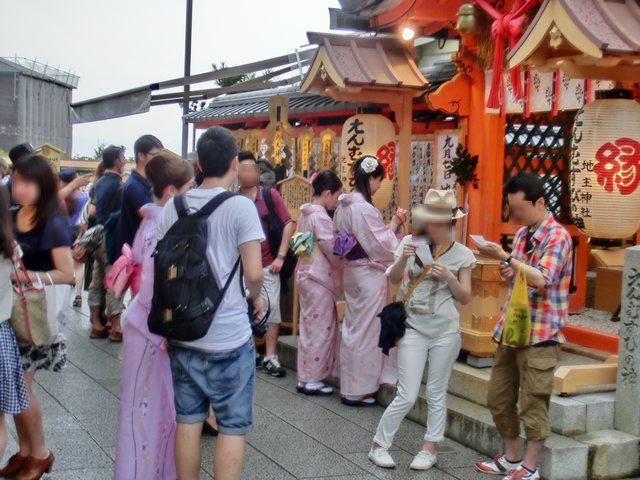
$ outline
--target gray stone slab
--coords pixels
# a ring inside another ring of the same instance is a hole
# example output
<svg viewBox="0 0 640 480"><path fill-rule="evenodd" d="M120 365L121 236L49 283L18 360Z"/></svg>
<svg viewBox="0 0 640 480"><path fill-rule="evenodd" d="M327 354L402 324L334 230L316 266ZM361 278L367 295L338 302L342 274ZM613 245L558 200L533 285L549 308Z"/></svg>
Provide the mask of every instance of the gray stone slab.
<svg viewBox="0 0 640 480"><path fill-rule="evenodd" d="M550 402L549 415L552 431L562 435L573 435L587 432L586 427L587 407L584 402L581 402L576 399L554 396Z"/></svg>
<svg viewBox="0 0 640 480"><path fill-rule="evenodd" d="M248 437L250 445L297 478L313 477L319 474L327 476L348 475L362 473L359 468L334 451L326 447L319 442L289 425L282 423L276 423L266 430L257 430Z"/></svg>
<svg viewBox="0 0 640 480"><path fill-rule="evenodd" d="M615 406L615 392L598 393L581 395L574 397L576 401L583 403L586 407L586 432L591 432L596 431L613 429L614 424Z"/></svg>
<svg viewBox="0 0 640 480"><path fill-rule="evenodd" d="M96 480L113 480L113 468L104 468L100 469L87 469L54 471L47 477L51 480L89 480L87 479Z"/></svg>
<svg viewBox="0 0 640 480"><path fill-rule="evenodd" d="M583 480L587 478L588 468L588 448L585 444L572 439L554 434L553 434L546 440L544 449L539 464L540 472L543 478L557 480Z"/></svg>
<svg viewBox="0 0 640 480"><path fill-rule="evenodd" d="M303 420L293 420L289 423L319 442L337 452L344 453L369 452L373 439L373 434L369 431L365 430L350 422L346 421L342 418L333 418L329 419Z"/></svg>
<svg viewBox="0 0 640 480"><path fill-rule="evenodd" d="M103 451L87 432L80 430L69 430L47 437L47 445L57 458L54 467L55 472L66 470L113 468L113 462L109 456Z"/></svg>
<svg viewBox="0 0 640 480"><path fill-rule="evenodd" d="M622 288L621 321L617 378L615 424L615 429L640 437L640 380L640 257L640 245L625 249Z"/></svg>
<svg viewBox="0 0 640 480"><path fill-rule="evenodd" d="M588 445L592 477L596 479L614 479L625 478L640 473L640 466L639 461L640 449L639 444L640 438L626 433L613 430L606 430L595 432L590 432L576 438Z"/></svg>
<svg viewBox="0 0 640 480"><path fill-rule="evenodd" d="M279 388L268 383L258 382L255 395L255 404L262 407L280 418L284 418L290 420L300 419L305 420L326 418L334 415L330 410L323 408L308 398Z"/></svg>
<svg viewBox="0 0 640 480"><path fill-rule="evenodd" d="M376 480L377 477L370 474L361 474L357 475L342 476L324 477L316 477L308 480Z"/></svg>
<svg viewBox="0 0 640 480"><path fill-rule="evenodd" d="M82 427L87 431L97 444L103 448L110 447L115 447L117 444L117 434L118 428L119 410L99 410L89 413L79 413L75 415Z"/></svg>

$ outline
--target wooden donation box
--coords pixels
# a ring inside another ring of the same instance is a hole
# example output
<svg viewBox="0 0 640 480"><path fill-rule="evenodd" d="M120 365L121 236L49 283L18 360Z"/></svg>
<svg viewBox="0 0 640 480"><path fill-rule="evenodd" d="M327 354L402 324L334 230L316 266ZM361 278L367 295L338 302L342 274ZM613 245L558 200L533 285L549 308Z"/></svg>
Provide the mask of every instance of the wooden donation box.
<svg viewBox="0 0 640 480"><path fill-rule="evenodd" d="M462 343L462 350L478 357L490 357L495 353L497 346L492 340L492 332L506 302L508 297L509 282L501 278L500 271L500 262L477 255L477 263L475 268L472 272L472 298L468 305L459 305Z"/></svg>

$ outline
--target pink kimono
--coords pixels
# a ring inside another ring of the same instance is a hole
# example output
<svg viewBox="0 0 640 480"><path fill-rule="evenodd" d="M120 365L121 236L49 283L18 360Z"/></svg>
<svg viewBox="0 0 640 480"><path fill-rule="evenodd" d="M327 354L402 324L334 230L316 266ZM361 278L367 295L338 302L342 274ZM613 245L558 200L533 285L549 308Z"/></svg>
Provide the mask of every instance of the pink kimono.
<svg viewBox="0 0 640 480"><path fill-rule="evenodd" d="M314 240L314 248L311 255L300 255L296 272L296 283L298 288L300 309L299 320L299 332L297 358L297 375L300 382L308 383L321 381L327 377L338 375L339 326L336 309L336 293L340 290L342 281L342 260L332 254L335 237L333 222L323 207L319 205L305 204L300 207L301 214L297 226L297 232L312 232Z"/></svg>
<svg viewBox="0 0 640 480"><path fill-rule="evenodd" d="M168 354L164 345L164 339L149 332L147 322L153 292L154 278L154 262L151 256L156 246L156 232L162 208L151 203L142 207L143 219L135 237L132 248L134 263L142 263L141 289L123 314L124 325L123 338L123 363L120 393L120 408L115 467L115 478L119 480L173 480L177 478L174 456L175 422L176 417L171 373Z"/></svg>
<svg viewBox="0 0 640 480"><path fill-rule="evenodd" d="M334 219L336 230L355 236L364 252L363 258L345 261L344 280L346 307L342 330L342 339L340 349L340 372L341 394L353 397L370 395L378 391L380 385L384 383L393 384L397 383L397 375L394 348L389 357L383 355L378 345L380 329L380 320L377 316L390 301L390 291L385 271L394 261L394 254L399 242L396 236L384 223L381 213L358 192L341 195Z"/></svg>

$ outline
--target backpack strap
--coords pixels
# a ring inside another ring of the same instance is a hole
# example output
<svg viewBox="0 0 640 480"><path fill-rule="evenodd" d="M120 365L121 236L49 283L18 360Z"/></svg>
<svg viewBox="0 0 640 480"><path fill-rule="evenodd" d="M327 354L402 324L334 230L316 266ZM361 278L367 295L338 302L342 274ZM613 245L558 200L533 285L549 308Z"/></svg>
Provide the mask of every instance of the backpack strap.
<svg viewBox="0 0 640 480"><path fill-rule="evenodd" d="M263 189L263 199L267 208L269 216L270 215L275 216L275 213L273 199L271 192L271 187L266 187L264 188Z"/></svg>
<svg viewBox="0 0 640 480"><path fill-rule="evenodd" d="M176 209L179 218L181 218L187 215L189 210L188 206L184 197L184 194L179 194L174 196L174 205Z"/></svg>
<svg viewBox="0 0 640 480"><path fill-rule="evenodd" d="M227 191L226 191L217 195L211 200L204 205L196 214L200 216L205 218L210 216L220 205L230 198L238 195L239 194Z"/></svg>

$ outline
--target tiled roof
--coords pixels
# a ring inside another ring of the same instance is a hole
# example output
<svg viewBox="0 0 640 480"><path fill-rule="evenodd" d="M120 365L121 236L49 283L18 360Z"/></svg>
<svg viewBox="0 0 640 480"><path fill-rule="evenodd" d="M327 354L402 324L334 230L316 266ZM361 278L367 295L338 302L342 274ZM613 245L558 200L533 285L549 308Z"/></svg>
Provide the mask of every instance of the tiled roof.
<svg viewBox="0 0 640 480"><path fill-rule="evenodd" d="M359 105L354 103L338 102L328 97L315 94L303 94L291 89L277 89L248 94L235 94L217 98L212 100L206 109L189 114L185 117L188 122L195 123L212 120L225 120L258 118L268 116L268 102L271 97L277 94L286 94L289 98L289 116L291 117L302 114L324 112L351 110L355 111Z"/></svg>

